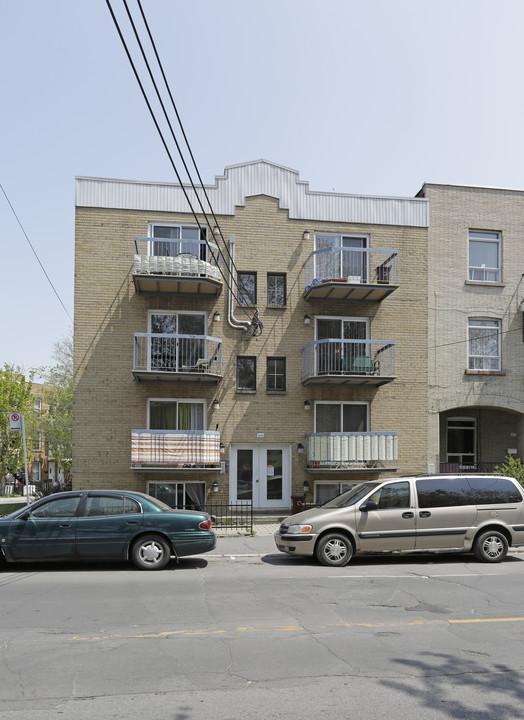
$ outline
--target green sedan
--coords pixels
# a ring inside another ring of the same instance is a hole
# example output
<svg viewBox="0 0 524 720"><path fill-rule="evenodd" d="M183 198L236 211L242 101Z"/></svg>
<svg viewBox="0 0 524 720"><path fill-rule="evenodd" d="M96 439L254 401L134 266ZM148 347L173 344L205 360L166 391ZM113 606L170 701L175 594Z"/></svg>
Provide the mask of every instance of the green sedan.
<svg viewBox="0 0 524 720"><path fill-rule="evenodd" d="M75 491L53 494L0 519L0 559L9 562L131 560L139 569L156 570L164 568L172 556L176 558L212 551L217 543L210 516L205 512L173 509L153 497L137 492L100 490L96 491Z"/></svg>

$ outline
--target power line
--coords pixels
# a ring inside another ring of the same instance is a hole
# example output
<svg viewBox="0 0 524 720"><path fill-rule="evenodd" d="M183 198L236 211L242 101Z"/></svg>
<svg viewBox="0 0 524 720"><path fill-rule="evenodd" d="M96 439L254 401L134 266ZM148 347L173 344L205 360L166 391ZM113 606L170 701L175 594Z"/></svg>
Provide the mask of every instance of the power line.
<svg viewBox="0 0 524 720"><path fill-rule="evenodd" d="M229 290L240 305L238 298L216 259L210 244L197 216L172 156L141 79L110 2L105 0L132 69L161 140L188 204L209 250ZM199 203L207 225L213 236L213 232L208 217L192 179L181 149L175 135L164 104L134 22L128 7L126 0L123 0L126 11L147 68L172 136L190 181L192 188ZM255 327L255 331L261 328L261 324L256 316L252 319L243 307L243 311ZM162 67L162 73L171 98L172 96ZM210 202L202 182L201 183L202 188L210 207ZM219 255L224 259L224 254L217 244ZM216 222L225 247L227 247L217 222ZM232 276L233 280L238 287L236 279ZM149 35L152 41L151 34L147 25ZM197 168L197 173L201 182L200 175ZM228 249L229 258L232 259ZM143 10L140 8L144 18ZM212 214L216 221L216 216ZM158 57L155 47L155 53Z"/></svg>
<svg viewBox="0 0 524 720"><path fill-rule="evenodd" d="M0 182L0 187L12 212L18 223L27 241L39 264L44 274L52 289L71 322L74 322L72 318L64 304L51 280L42 263L25 230L11 202L10 201L2 184Z"/></svg>

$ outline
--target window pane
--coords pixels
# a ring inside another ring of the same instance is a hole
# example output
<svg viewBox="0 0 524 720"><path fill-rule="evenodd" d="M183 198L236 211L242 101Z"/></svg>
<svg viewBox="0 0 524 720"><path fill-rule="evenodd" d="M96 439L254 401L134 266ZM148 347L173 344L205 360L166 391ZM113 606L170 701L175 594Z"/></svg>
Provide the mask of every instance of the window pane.
<svg viewBox="0 0 524 720"><path fill-rule="evenodd" d="M283 487L282 476L283 472L282 467L282 450L278 449L267 449L267 469L266 486L267 500L283 500Z"/></svg>
<svg viewBox="0 0 524 720"><path fill-rule="evenodd" d="M409 482L405 482L391 483L381 488L370 496L369 500L377 503L380 510L387 509L409 508L410 504L410 499Z"/></svg>
<svg viewBox="0 0 524 720"><path fill-rule="evenodd" d="M278 390L285 391L285 358L267 358L267 390Z"/></svg>
<svg viewBox="0 0 524 720"><path fill-rule="evenodd" d="M237 357L237 389L243 389L256 390L256 362L255 358L249 357Z"/></svg>
<svg viewBox="0 0 524 720"><path fill-rule="evenodd" d="M193 335L205 335L205 316L198 314L178 314L179 332L180 334Z"/></svg>
<svg viewBox="0 0 524 720"><path fill-rule="evenodd" d="M316 432L341 432L341 412L340 405L335 403L318 403L315 405L316 419Z"/></svg>
<svg viewBox="0 0 524 720"><path fill-rule="evenodd" d="M177 402L171 402L151 401L149 407L149 411L150 415L149 420L149 428L155 430L177 430Z"/></svg>
<svg viewBox="0 0 524 720"><path fill-rule="evenodd" d="M492 370L496 370L500 369L500 354L499 350L500 326L500 321L478 318L471 318L468 323L469 327L469 369Z"/></svg>
<svg viewBox="0 0 524 720"><path fill-rule="evenodd" d="M237 290L238 296L238 302L241 304L245 304L252 305L256 304L256 273L239 272L237 280L238 284Z"/></svg>
<svg viewBox="0 0 524 720"><path fill-rule="evenodd" d="M470 240L470 266L479 267L498 268L498 243L484 242Z"/></svg>
<svg viewBox="0 0 524 720"><path fill-rule="evenodd" d="M367 432L367 405L343 404L343 423L342 432Z"/></svg>
<svg viewBox="0 0 524 720"><path fill-rule="evenodd" d="M503 478L489 477L484 478L469 478L469 485L475 490L476 504L522 503L522 497L518 489L508 480Z"/></svg>
<svg viewBox="0 0 524 720"><path fill-rule="evenodd" d="M446 507L460 506L474 504L471 495L471 491L467 479L463 478L446 478L442 479L433 479L417 480L416 484L419 504L419 508Z"/></svg>
<svg viewBox="0 0 524 720"><path fill-rule="evenodd" d="M253 488L253 451L248 449L237 451L237 500L252 500Z"/></svg>
<svg viewBox="0 0 524 720"><path fill-rule="evenodd" d="M286 304L286 278L285 274L280 274L268 273L267 278L267 301L268 305L275 305L282 306Z"/></svg>

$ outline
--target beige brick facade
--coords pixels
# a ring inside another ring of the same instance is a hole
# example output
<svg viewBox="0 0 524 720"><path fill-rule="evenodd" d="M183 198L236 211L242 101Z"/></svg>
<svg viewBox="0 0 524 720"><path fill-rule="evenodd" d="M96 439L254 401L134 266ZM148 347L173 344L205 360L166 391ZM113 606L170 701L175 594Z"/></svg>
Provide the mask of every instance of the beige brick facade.
<svg viewBox="0 0 524 720"><path fill-rule="evenodd" d="M428 456L428 289L427 227L419 224L337 220L337 208L327 217L294 217L282 198L262 192L247 193L244 202L235 206L234 212L216 216L224 239L235 238L235 263L237 270L257 273L257 307L243 308L234 303L233 314L239 320L251 319L256 308L264 329L256 338L228 324L228 293L226 285L219 297L137 292L133 282L133 237L148 237L151 222L196 225L190 212L159 210L153 199L150 208L104 207L105 202L77 203L75 274L75 374L73 475L75 488L114 487L148 491L148 482L179 483L205 481L208 494L214 481L220 488L213 498L230 499L229 474L237 447L285 447L290 485L280 507L291 507L290 494L302 495L304 482L309 482L311 501L316 483L339 483L384 475L380 468L306 471L306 452L299 452L299 445L307 446L306 436L314 432L315 402L369 402L369 432L398 432L398 460L387 468L401 474L427 471ZM315 248L315 233L366 235L370 248L398 250L399 287L381 302L305 299L304 264ZM147 470L131 467L131 430L147 428L147 403L150 398L205 400L207 430L219 429L224 467L220 470L177 469ZM188 382L174 374L167 380L134 379L133 370L134 333L148 333L148 316L151 311L197 311L206 313L208 335L222 340L222 378L218 383ZM395 380L378 387L362 384L303 384L303 348L315 338L315 317L366 318L369 322L369 339L395 343L396 363ZM286 358L286 391L277 393L266 391L266 363L269 356ZM236 362L238 356L256 357L256 391L250 392L236 390ZM285 307L267 307L267 274L286 273L287 299ZM151 197L161 190L152 185ZM305 325L303 316L309 315L312 321ZM309 412L303 408L306 401L312 406ZM226 274L227 260L221 267ZM220 321L213 320L218 310Z"/></svg>
<svg viewBox="0 0 524 720"><path fill-rule="evenodd" d="M460 422L468 422L474 433L474 462L465 459L462 465L488 471L496 462L501 462L511 449L521 457L524 451L523 422L524 395L523 314L519 305L524 298L522 229L524 225L524 193L517 191L487 188L426 184L420 193L430 201L429 243L429 421L428 451L436 464L453 461L454 442L460 442L459 433L448 432L448 424L458 417ZM478 318L499 323L498 351L501 365L496 371L470 369L468 334L468 320ZM498 273L482 277L482 271L477 271L478 279L470 279L470 267L476 264L468 252L470 231L488 233L499 242Z"/></svg>

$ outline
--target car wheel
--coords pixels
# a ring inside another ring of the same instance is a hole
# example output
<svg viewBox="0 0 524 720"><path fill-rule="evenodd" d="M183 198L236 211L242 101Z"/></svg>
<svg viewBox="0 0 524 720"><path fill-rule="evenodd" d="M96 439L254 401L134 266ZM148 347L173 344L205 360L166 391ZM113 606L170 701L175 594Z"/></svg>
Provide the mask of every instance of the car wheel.
<svg viewBox="0 0 524 720"><path fill-rule="evenodd" d="M486 562L499 562L506 557L508 550L508 542L505 536L501 533L497 531L487 531L478 536L475 541L474 550L476 556L478 560Z"/></svg>
<svg viewBox="0 0 524 720"><path fill-rule="evenodd" d="M171 555L171 550L167 542L161 537L157 535L146 535L138 539L132 547L131 557L133 562L137 568L148 570L159 570L165 567L169 562Z"/></svg>
<svg viewBox="0 0 524 720"><path fill-rule="evenodd" d="M353 544L349 538L343 534L339 533L330 533L321 538L317 545L315 553L318 560L323 564L329 566L343 566L349 562L354 552Z"/></svg>

